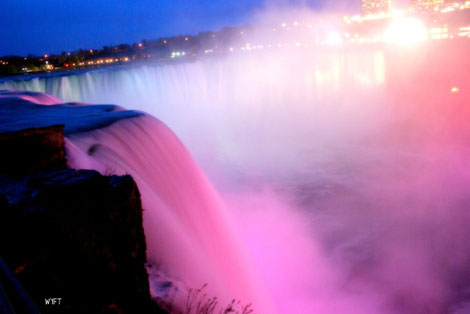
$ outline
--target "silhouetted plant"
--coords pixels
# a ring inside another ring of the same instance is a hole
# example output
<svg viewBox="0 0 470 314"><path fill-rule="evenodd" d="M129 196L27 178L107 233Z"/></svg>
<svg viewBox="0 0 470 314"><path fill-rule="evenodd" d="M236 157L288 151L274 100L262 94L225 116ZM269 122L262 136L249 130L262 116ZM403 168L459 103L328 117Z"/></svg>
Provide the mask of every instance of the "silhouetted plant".
<svg viewBox="0 0 470 314"><path fill-rule="evenodd" d="M220 308L219 306L217 297L209 297L205 291L207 284L204 284L201 288L197 289L189 289L185 307L184 314L227 314L231 313L236 314L249 314L253 313L253 309L251 308L251 304L242 305L240 300L233 299L227 306Z"/></svg>

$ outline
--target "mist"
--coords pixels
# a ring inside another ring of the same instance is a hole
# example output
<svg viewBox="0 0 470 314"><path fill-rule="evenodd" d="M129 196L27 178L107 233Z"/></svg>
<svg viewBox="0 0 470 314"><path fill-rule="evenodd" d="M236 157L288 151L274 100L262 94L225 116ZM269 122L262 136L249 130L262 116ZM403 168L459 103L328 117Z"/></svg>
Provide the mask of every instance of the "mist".
<svg viewBox="0 0 470 314"><path fill-rule="evenodd" d="M0 87L34 90L50 93L66 101L79 101L91 103L114 103L129 109L138 109L156 116L173 130L187 148L219 194L224 207L228 208L237 240L246 252L246 261L261 279L257 283L278 313L464 313L469 311L470 211L470 188L468 107L469 95L465 69L470 65L464 51L456 44L438 45L426 42L415 46L374 45L366 46L328 45L328 33L343 31L337 28L341 16L328 16L300 9L279 14L273 10L256 15L252 24L263 25L232 44L238 51L224 56L162 65L150 65L64 76L3 83ZM288 27L290 32L280 36L272 34ZM218 283L218 288L231 283Z"/></svg>

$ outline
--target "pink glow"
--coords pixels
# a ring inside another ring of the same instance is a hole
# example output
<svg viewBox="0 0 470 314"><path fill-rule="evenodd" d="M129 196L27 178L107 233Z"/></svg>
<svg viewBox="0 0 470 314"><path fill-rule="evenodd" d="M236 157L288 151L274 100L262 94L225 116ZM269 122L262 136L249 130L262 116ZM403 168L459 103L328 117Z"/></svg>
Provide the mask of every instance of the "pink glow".
<svg viewBox="0 0 470 314"><path fill-rule="evenodd" d="M0 98L5 98L14 99L15 97L19 100L23 100L25 101L43 105L50 105L63 104L63 101L51 95L43 93L31 91L29 92L21 90L9 90L1 91L0 89Z"/></svg>
<svg viewBox="0 0 470 314"><path fill-rule="evenodd" d="M70 78L53 78L46 84L36 81L32 86L53 86L56 94L68 100L115 103L131 108L138 108L159 117L181 138L184 146L164 124L147 116L119 122L105 129L68 137L68 151L73 166L97 169L104 173L131 173L141 189L145 210L145 228L149 244L149 259L160 263L168 274L184 281L193 288L208 282L211 293L225 299L234 297L253 302L261 313L454 313L467 310L470 251L469 211L470 169L468 142L470 134L470 86L467 70L470 64L464 48L450 42L447 46L425 44L412 47L358 48L348 50L294 51L256 55L232 56L216 60L87 74ZM187 151L186 146L216 187L217 192ZM97 148L91 156L86 153L95 143Z"/></svg>
<svg viewBox="0 0 470 314"><path fill-rule="evenodd" d="M171 276L184 282L190 288L198 288L207 282L210 295L217 296L223 304L228 304L232 298L252 301L260 312L274 311L267 299L255 269L249 265L248 257L235 232L232 221L221 200L210 184L181 143L169 129L159 121L150 117L143 117L116 123L109 128L80 135L71 136L68 140L68 153L71 166L78 168L94 168L104 173L131 174L138 184L142 197L144 211L144 227L147 239L149 261L155 263ZM92 156L86 155L87 148L101 142ZM186 297L184 293L177 296L176 304L183 305Z"/></svg>

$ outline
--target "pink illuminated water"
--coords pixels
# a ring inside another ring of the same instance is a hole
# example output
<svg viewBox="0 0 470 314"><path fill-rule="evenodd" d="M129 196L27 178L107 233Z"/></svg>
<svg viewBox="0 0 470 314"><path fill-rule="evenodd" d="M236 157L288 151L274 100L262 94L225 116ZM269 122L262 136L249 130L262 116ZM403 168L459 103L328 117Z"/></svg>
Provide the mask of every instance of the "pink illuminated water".
<svg viewBox="0 0 470 314"><path fill-rule="evenodd" d="M106 128L68 136L68 151L74 166L97 169L104 173L131 173L142 191L149 260L157 264L170 276L196 288L206 282L210 293L223 299L238 298L246 303L253 302L258 313L467 313L470 296L470 274L467 267L470 260L470 213L469 84L465 70L469 65L463 51L452 46L425 45L419 48L359 48L347 50L304 51L246 55L159 66L146 66L19 82L5 82L2 87L46 91L65 100L116 104L150 113L168 125L148 116L122 120Z"/></svg>
<svg viewBox="0 0 470 314"><path fill-rule="evenodd" d="M117 122L108 128L87 133L69 136L67 145L70 164L76 168L89 168L96 169L104 173L131 174L136 181L141 192L144 210L144 228L146 233L149 262L160 266L160 270L184 282L188 287L199 288L208 282L208 293L219 298L227 305L233 297L242 300L256 300L258 309L268 311L270 307L258 278L256 271L249 266L250 261L235 230L233 222L221 199L180 141L163 123L151 117L145 116ZM179 295L177 302L185 302L185 295ZM94 147L92 154L88 152L90 147Z"/></svg>

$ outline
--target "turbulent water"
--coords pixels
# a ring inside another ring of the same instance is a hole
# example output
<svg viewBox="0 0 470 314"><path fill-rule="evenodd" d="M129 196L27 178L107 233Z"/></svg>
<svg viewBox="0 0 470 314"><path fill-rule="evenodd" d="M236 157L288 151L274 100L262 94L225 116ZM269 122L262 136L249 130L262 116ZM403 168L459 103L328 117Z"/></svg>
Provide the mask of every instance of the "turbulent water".
<svg viewBox="0 0 470 314"><path fill-rule="evenodd" d="M159 118L176 133L215 186L217 193L175 136L158 121L146 116L119 121L104 129L69 135L69 148L75 166L96 168L103 172L129 172L136 178L143 195L144 205L155 209L146 212L145 228L149 243L149 257L172 275L195 285L207 282L213 294L223 298L237 297L246 303L253 302L260 313L466 313L470 297L469 248L470 194L468 103L469 97L463 52L431 46L419 48L286 51L274 53L238 55L195 62L145 66L1 83L0 89L22 89L46 92L69 102L110 103L147 112Z"/></svg>

